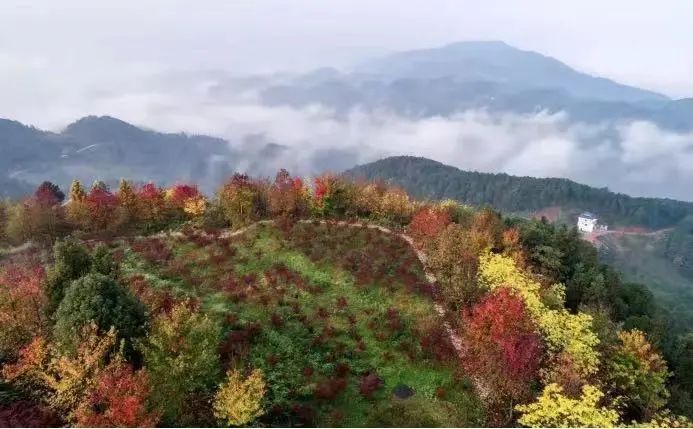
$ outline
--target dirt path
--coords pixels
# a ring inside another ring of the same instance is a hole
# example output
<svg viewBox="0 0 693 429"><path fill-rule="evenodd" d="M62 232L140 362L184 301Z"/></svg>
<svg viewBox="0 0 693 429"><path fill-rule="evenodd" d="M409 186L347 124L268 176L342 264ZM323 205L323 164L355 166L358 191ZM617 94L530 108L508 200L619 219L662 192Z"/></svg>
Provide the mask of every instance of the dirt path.
<svg viewBox="0 0 693 429"><path fill-rule="evenodd" d="M433 284L437 283L436 277L430 270L427 264L427 258L424 252L415 246L413 238L403 233L399 233L377 224L356 222L317 220L321 224L334 224L339 226L359 228L366 228L375 229L385 234L396 235L406 241L414 252L421 263L424 269L425 276L428 282ZM460 359L462 358L464 351L462 340L458 334L453 329L448 321L444 320L443 325L450 341ZM220 235L223 237L233 237L241 235L250 230L262 224L270 224L275 222L272 220L263 220L234 231L228 231ZM490 394L489 390L484 384L482 380L475 378L471 378L477 392L482 399L486 397ZM435 302L434 307L439 316L443 318L447 315L442 303ZM307 219L297 221L300 223L312 223L316 221Z"/></svg>
<svg viewBox="0 0 693 429"><path fill-rule="evenodd" d="M586 240L593 244L597 244L599 237L606 236L611 236L620 237L628 235L637 236L648 236L655 237L664 234L673 230L675 228L667 228L653 231L641 229L624 228L622 229L615 229L603 231L598 231L590 233L584 235L585 240Z"/></svg>

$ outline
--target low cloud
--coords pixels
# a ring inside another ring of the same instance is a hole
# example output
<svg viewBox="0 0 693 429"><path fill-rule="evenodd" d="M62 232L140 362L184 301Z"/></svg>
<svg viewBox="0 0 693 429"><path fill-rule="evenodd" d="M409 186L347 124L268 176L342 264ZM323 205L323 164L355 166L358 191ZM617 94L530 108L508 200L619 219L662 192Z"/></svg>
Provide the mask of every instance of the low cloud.
<svg viewBox="0 0 693 429"><path fill-rule="evenodd" d="M340 114L319 105L302 108L265 106L252 93L240 91L233 97L220 101L208 95L208 89L215 83L176 79L174 85L145 83L107 92L87 92L79 96L55 97L56 103L49 103L41 110L31 112L29 123L59 128L71 120L87 114L111 115L135 124L163 131L213 135L225 138L242 154L240 159L228 160L229 166L265 175L279 167L286 167L299 174L312 174L327 169L336 171L391 155L413 155L426 157L467 170L547 177L566 177L587 184L636 195L659 196L693 200L693 192L688 185L693 177L693 134L684 134L663 130L653 123L640 121L620 123L588 124L575 122L565 114L542 112L530 115L490 113L482 110L470 110L443 117L407 118L385 111L367 111L356 109ZM273 144L268 153L266 145Z"/></svg>

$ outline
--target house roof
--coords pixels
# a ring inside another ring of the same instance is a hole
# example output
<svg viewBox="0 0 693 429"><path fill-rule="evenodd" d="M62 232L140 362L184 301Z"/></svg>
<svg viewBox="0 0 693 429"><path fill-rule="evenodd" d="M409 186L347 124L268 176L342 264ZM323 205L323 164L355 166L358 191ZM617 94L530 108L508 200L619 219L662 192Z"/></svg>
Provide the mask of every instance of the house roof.
<svg viewBox="0 0 693 429"><path fill-rule="evenodd" d="M581 218L592 220L596 220L597 218L597 216L590 212L584 212L579 215L580 219Z"/></svg>

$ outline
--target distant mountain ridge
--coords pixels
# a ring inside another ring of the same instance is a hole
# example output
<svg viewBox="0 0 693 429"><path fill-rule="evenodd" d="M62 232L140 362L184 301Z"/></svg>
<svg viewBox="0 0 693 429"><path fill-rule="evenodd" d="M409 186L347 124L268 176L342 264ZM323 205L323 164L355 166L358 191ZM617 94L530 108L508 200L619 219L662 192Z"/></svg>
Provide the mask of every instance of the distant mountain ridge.
<svg viewBox="0 0 693 429"><path fill-rule="evenodd" d="M369 110L385 110L412 117L448 116L461 111L473 109L524 114L565 112L572 120L590 123L616 122L627 120L644 120L672 130L693 130L693 99L673 100L656 92L622 84L609 79L580 72L555 59L536 52L521 50L501 42L490 41L486 42L460 42L440 47L400 52L371 60L346 72L327 67L290 78L255 80L253 86L262 101L268 105L302 107L319 104L340 112L346 112L355 108ZM234 90L234 84L220 85L212 91L220 97Z"/></svg>
<svg viewBox="0 0 693 429"><path fill-rule="evenodd" d="M66 187L74 177L83 180L101 179L114 182L121 177L133 177L143 181L152 180L165 182L192 178L205 183L205 178L215 183L228 171L220 171L215 175L213 160L214 155L230 158L234 153L226 140L207 136L161 133L140 128L118 119L106 116L88 116L68 125L62 132L54 133L27 126L15 121L0 119L0 149L4 155L0 159L0 178L5 196L19 196L24 194L29 185L51 180Z"/></svg>
<svg viewBox="0 0 693 429"><path fill-rule="evenodd" d="M667 199L631 197L624 194L614 193L605 188L598 189L577 183L567 179L522 177L505 174L485 173L464 171L426 158L406 156L395 156L358 166L346 171L345 175L355 178L364 178L368 180L382 180L401 186L415 197L439 200L449 198L473 205L489 205L502 212L535 212L550 206L559 206L577 211L587 210L596 212L604 222L619 225L639 225L654 229L672 226L693 212L693 203Z"/></svg>
<svg viewBox="0 0 693 429"><path fill-rule="evenodd" d="M658 93L617 83L609 79L589 75L575 70L560 61L536 52L517 49L501 41L468 41L454 43L440 47L400 52L376 60L358 68L361 72L381 75L394 79L429 79L452 78L458 81L475 81L500 83L519 89L546 88L564 91L574 97L607 101L635 102L646 101L667 101L668 97Z"/></svg>

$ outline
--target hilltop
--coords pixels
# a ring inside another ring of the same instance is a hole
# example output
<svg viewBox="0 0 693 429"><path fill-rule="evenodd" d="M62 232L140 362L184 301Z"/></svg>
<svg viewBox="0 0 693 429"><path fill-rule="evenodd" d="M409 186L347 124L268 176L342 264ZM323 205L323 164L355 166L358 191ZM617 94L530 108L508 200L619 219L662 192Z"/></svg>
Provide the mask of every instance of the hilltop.
<svg viewBox="0 0 693 429"><path fill-rule="evenodd" d="M191 185L180 184L167 188L122 181L116 193L100 182L87 191L74 181L66 204L60 204L65 195L52 183L43 183L29 200L2 208L1 241L17 245L0 260L0 382L0 416L20 425L141 426L275 425L280 426L508 426L512 425L607 426L636 421L648 424L688 423L669 412L690 413L690 338L642 285L624 282L617 272L598 261L596 250L573 230L541 221L515 218L453 202L420 202L396 187L322 174L309 184L282 169L272 182L235 173L215 195L207 196ZM547 401L551 409L567 401L580 403L586 413L548 416L541 409ZM590 397L604 398L598 405Z"/></svg>

